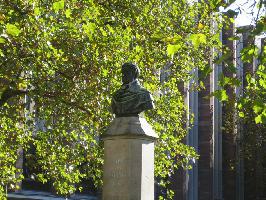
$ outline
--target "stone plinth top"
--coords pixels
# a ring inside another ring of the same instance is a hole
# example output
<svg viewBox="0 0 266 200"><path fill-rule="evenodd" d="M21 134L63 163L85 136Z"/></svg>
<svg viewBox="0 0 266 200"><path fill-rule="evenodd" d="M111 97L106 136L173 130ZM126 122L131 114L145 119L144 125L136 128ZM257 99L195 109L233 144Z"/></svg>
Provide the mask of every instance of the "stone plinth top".
<svg viewBox="0 0 266 200"><path fill-rule="evenodd" d="M114 119L108 128L106 134L104 134L103 139L108 139L112 138L109 136L115 136L131 138L138 137L143 137L153 139L159 138L155 132L152 128L148 123L145 118L144 118L132 116L130 117L118 117Z"/></svg>

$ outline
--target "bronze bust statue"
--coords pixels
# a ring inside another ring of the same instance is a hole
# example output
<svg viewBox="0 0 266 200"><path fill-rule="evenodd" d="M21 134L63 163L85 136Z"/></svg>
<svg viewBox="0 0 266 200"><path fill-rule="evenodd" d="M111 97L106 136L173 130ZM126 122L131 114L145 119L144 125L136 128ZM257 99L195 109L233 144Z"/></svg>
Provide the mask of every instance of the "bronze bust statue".
<svg viewBox="0 0 266 200"><path fill-rule="evenodd" d="M123 83L120 89L116 91L113 95L111 107L114 114L118 117L136 116L143 111L154 108L153 100L151 95L149 91L143 88L142 88L137 79L139 75L140 71L138 67L135 65L131 63L126 63L122 65L122 81Z"/></svg>

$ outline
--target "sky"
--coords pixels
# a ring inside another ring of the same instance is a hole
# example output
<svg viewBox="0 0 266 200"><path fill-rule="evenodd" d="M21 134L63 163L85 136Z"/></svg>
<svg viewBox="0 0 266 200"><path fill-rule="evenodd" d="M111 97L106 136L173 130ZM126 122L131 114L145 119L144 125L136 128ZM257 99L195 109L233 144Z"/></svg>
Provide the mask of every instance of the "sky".
<svg viewBox="0 0 266 200"><path fill-rule="evenodd" d="M239 13L236 19L235 18L235 23L237 27L242 26L251 25L249 24L254 24L255 19L257 18L258 10L257 5L259 1L260 0L236 0L235 2L225 9L223 8L220 9L221 12L225 12L231 9ZM259 15L260 16L266 15L266 11L265 7L260 10ZM257 2L256 3L256 4L253 3Z"/></svg>

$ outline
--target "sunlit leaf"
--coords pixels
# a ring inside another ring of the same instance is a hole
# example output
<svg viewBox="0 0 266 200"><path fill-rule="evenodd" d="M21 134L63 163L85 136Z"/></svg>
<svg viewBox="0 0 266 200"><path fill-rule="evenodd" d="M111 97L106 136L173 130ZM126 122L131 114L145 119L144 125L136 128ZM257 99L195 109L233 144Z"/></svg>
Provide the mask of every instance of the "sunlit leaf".
<svg viewBox="0 0 266 200"><path fill-rule="evenodd" d="M58 12L60 10L64 9L65 1L63 0L58 1L53 3L53 9L56 11L54 12Z"/></svg>
<svg viewBox="0 0 266 200"><path fill-rule="evenodd" d="M182 46L178 44L176 45L169 44L167 47L167 53L169 56L173 56L177 51L178 53L178 51L181 47Z"/></svg>
<svg viewBox="0 0 266 200"><path fill-rule="evenodd" d="M66 18L70 18L71 16L71 10L69 9L68 8L65 12Z"/></svg>
<svg viewBox="0 0 266 200"><path fill-rule="evenodd" d="M2 44L6 42L6 40L4 38L0 37L0 44Z"/></svg>
<svg viewBox="0 0 266 200"><path fill-rule="evenodd" d="M18 35L22 32L21 31L15 24L9 24L9 22L6 26L6 30L7 34L9 34L13 36L20 36Z"/></svg>
<svg viewBox="0 0 266 200"><path fill-rule="evenodd" d="M201 45L206 44L206 35L201 33L197 33L199 34L191 34L189 38L194 46L197 48Z"/></svg>

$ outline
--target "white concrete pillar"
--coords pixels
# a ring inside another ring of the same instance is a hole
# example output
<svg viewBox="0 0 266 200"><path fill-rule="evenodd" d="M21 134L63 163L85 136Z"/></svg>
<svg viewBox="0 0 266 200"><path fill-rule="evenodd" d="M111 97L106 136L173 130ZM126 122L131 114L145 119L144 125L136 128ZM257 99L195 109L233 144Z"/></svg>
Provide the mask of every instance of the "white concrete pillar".
<svg viewBox="0 0 266 200"><path fill-rule="evenodd" d="M103 138L104 142L104 164L103 187L103 200L154 200L154 142L157 136L151 127L144 118L134 117L120 117L113 120L106 134Z"/></svg>

